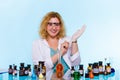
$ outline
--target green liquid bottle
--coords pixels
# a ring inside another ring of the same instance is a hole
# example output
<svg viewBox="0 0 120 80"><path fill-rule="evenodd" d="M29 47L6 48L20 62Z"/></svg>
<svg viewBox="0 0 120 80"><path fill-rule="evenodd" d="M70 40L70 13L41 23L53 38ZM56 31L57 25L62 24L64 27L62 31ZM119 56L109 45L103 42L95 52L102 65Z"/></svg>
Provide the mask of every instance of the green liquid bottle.
<svg viewBox="0 0 120 80"><path fill-rule="evenodd" d="M73 74L74 80L79 80L81 77L80 73L75 71Z"/></svg>

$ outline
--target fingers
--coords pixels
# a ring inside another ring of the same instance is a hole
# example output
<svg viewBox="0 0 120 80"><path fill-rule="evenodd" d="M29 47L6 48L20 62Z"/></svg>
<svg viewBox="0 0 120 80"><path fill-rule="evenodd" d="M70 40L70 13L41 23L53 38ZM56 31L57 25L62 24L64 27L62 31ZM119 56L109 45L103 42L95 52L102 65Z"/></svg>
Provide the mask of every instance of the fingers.
<svg viewBox="0 0 120 80"><path fill-rule="evenodd" d="M82 28L77 31L77 35L78 33L80 37L85 30L86 28L86 25L83 25Z"/></svg>
<svg viewBox="0 0 120 80"><path fill-rule="evenodd" d="M69 42L65 41L62 45L64 49L68 49L69 45Z"/></svg>
<svg viewBox="0 0 120 80"><path fill-rule="evenodd" d="M75 41L82 35L86 28L86 25L83 25L82 28L77 30L72 36L72 41Z"/></svg>
<svg viewBox="0 0 120 80"><path fill-rule="evenodd" d="M82 27L82 29L86 30L84 29L86 29L86 25L84 24Z"/></svg>
<svg viewBox="0 0 120 80"><path fill-rule="evenodd" d="M85 23L82 27L82 28L79 29L74 33L78 34L79 33L83 33L85 31L86 27Z"/></svg>
<svg viewBox="0 0 120 80"><path fill-rule="evenodd" d="M82 34L85 30L86 28L86 27L85 23L80 30Z"/></svg>
<svg viewBox="0 0 120 80"><path fill-rule="evenodd" d="M61 44L61 50L63 56L67 51L69 47L69 42L66 41Z"/></svg>

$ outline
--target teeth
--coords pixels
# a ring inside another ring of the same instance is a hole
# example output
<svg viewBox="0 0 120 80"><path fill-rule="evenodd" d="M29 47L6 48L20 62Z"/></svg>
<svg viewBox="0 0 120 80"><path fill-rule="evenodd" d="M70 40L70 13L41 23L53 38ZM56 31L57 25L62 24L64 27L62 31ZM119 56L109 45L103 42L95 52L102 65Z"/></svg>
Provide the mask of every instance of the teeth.
<svg viewBox="0 0 120 80"><path fill-rule="evenodd" d="M50 31L54 33L57 31Z"/></svg>

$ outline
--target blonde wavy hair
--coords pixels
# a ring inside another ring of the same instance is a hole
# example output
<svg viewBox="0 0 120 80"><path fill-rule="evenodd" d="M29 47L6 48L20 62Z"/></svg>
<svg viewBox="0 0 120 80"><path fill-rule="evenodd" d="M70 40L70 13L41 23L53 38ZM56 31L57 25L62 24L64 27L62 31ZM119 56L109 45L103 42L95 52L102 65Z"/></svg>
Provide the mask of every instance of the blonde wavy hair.
<svg viewBox="0 0 120 80"><path fill-rule="evenodd" d="M49 12L44 16L40 25L39 34L41 37L41 38L46 39L48 35L47 31L46 30L47 24L48 26L48 21L52 18L56 18L54 17L58 18L58 19L60 22L60 28L61 26L60 31L57 36L58 40L60 38L62 38L66 36L65 26L64 28L64 23L61 16L58 12L52 12L54 11L50 12Z"/></svg>

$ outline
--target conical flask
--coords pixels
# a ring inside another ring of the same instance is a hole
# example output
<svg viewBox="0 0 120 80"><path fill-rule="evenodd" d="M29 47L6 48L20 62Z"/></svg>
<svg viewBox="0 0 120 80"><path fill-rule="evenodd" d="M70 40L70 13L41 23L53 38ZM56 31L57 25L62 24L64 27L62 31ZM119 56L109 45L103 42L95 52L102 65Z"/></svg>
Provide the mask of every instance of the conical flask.
<svg viewBox="0 0 120 80"><path fill-rule="evenodd" d="M58 52L59 56L58 63L56 66L56 74L57 78L62 78L62 77L64 73L63 70L64 72L64 68L61 62L61 51L59 49Z"/></svg>

